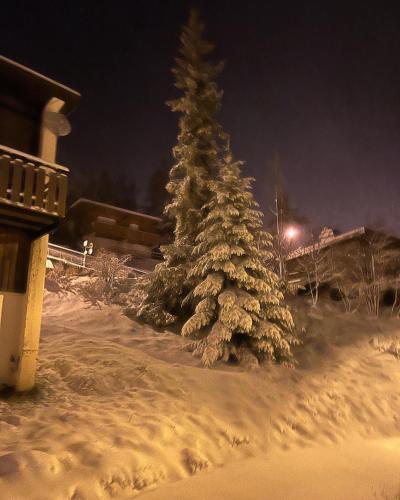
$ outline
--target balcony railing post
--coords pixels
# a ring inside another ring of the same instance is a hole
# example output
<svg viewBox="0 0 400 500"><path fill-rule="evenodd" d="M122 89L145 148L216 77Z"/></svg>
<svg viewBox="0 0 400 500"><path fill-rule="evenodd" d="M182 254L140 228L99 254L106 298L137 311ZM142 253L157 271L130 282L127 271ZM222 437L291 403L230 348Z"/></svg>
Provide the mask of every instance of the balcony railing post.
<svg viewBox="0 0 400 500"><path fill-rule="evenodd" d="M22 174L23 168L22 166L23 162L19 157L11 161L12 169L12 175L11 200L14 203L19 203L20 201L22 178Z"/></svg>
<svg viewBox="0 0 400 500"><path fill-rule="evenodd" d="M48 181L46 187L46 203L45 207L48 212L54 212L55 208L56 196L57 181L57 177L55 173L51 172L48 172Z"/></svg>
<svg viewBox="0 0 400 500"><path fill-rule="evenodd" d="M7 198L9 181L10 173L10 160L11 160L10 156L6 155L2 155L0 158L0 198Z"/></svg>
<svg viewBox="0 0 400 500"><path fill-rule="evenodd" d="M29 162L25 164L25 180L24 193L23 202L26 207L30 207L32 206L32 202L34 178L34 165Z"/></svg>
<svg viewBox="0 0 400 500"><path fill-rule="evenodd" d="M40 167L37 169L36 176L36 182L35 203L35 207L42 209L43 207L44 196L45 182L46 171L44 167Z"/></svg>
<svg viewBox="0 0 400 500"><path fill-rule="evenodd" d="M60 216L63 217L65 216L65 212L67 193L67 189L68 181L67 176L61 173L58 177L58 187L59 189L58 194L57 211Z"/></svg>

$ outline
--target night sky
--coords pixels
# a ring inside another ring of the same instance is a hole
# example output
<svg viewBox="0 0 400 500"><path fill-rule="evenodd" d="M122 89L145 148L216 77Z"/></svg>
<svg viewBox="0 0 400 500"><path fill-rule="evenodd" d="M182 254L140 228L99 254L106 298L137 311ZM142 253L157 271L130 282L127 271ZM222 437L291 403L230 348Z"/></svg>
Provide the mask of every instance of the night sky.
<svg viewBox="0 0 400 500"><path fill-rule="evenodd" d="M256 177L255 194L265 212L271 202L271 160L277 152L280 156L288 192L294 205L317 225L326 225L344 230L384 221L387 227L400 235L400 169L400 9L395 2L312 2L200 0L196 2L205 21L207 38L216 44L215 57L227 61L220 83L225 92L220 120L231 137L235 156L246 161L245 173ZM187 18L190 2L175 0L133 0L129 2L53 1L8 1L2 7L0 26L0 53L78 90L83 96L79 109L71 116L72 134L61 140L59 162L68 166L75 172L97 171L102 168L125 173L137 181L139 195L145 191L148 174L159 166L176 141L177 115L170 112L164 102L176 95L170 70L179 45L180 28Z"/></svg>

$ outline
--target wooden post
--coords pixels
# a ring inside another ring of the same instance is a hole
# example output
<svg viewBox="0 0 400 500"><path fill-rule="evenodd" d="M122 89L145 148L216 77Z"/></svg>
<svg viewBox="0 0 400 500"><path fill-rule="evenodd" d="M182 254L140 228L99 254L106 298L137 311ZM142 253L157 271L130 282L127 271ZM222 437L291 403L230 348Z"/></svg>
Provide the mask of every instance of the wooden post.
<svg viewBox="0 0 400 500"><path fill-rule="evenodd" d="M25 313L21 330L19 349L19 356L15 387L17 391L27 391L34 387L40 336L42 308L48 244L48 235L44 235L32 242L31 246L25 302ZM39 145L39 155L44 161L55 162L57 142L57 136L46 127L42 118L42 124ZM44 169L39 169L36 190L36 205L43 206L43 189L49 181ZM52 98L44 108L43 115L48 111L57 112L61 110L65 103L60 99ZM51 196L49 204L53 204Z"/></svg>
<svg viewBox="0 0 400 500"><path fill-rule="evenodd" d="M47 255L48 235L45 235L32 242L30 256L26 294L25 315L22 325L21 331L18 368L16 376L16 382L15 386L17 391L26 391L32 389L34 385L39 344L41 323L42 308L45 273L45 267Z"/></svg>

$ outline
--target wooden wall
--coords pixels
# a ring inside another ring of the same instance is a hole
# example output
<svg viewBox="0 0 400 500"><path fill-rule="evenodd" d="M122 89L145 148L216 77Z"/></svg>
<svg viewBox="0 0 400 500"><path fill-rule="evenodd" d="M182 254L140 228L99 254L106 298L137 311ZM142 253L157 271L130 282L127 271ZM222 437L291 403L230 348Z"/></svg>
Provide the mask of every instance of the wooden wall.
<svg viewBox="0 0 400 500"><path fill-rule="evenodd" d="M24 293L26 289L28 267L31 242L29 236L23 231L9 227L0 226L0 291Z"/></svg>
<svg viewBox="0 0 400 500"><path fill-rule="evenodd" d="M0 144L7 146L12 148L32 155L37 156L39 143L40 118L35 110L23 105L21 100L5 92L5 89L0 89Z"/></svg>

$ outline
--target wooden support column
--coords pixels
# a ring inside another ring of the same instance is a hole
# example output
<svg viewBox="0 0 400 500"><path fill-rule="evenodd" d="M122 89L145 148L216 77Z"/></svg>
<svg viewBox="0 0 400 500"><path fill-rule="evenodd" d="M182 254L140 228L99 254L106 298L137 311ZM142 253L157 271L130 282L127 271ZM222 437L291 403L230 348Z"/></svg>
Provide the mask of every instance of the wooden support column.
<svg viewBox="0 0 400 500"><path fill-rule="evenodd" d="M25 315L22 325L19 352L18 367L15 386L17 391L26 391L32 389L34 385L40 336L43 296L47 254L48 238L48 234L32 241L26 294Z"/></svg>
<svg viewBox="0 0 400 500"><path fill-rule="evenodd" d="M19 347L18 366L15 387L17 391L27 391L34 387L40 336L42 310L47 253L48 249L48 235L45 235L32 242L31 246L26 295L25 314L22 326ZM56 162L57 136L50 130L46 126L42 117L42 123L40 135L39 152L39 157L48 162ZM43 114L48 111L53 112L59 112L63 107L65 103L61 100L53 97L44 108Z"/></svg>
<svg viewBox="0 0 400 500"><path fill-rule="evenodd" d="M47 104L44 109L42 115L42 124L40 132L39 147L39 156L44 160L52 163L56 161L56 155L58 136L51 130L45 125L43 117L46 112L55 113L60 112L65 104L65 102L57 98L52 98Z"/></svg>

